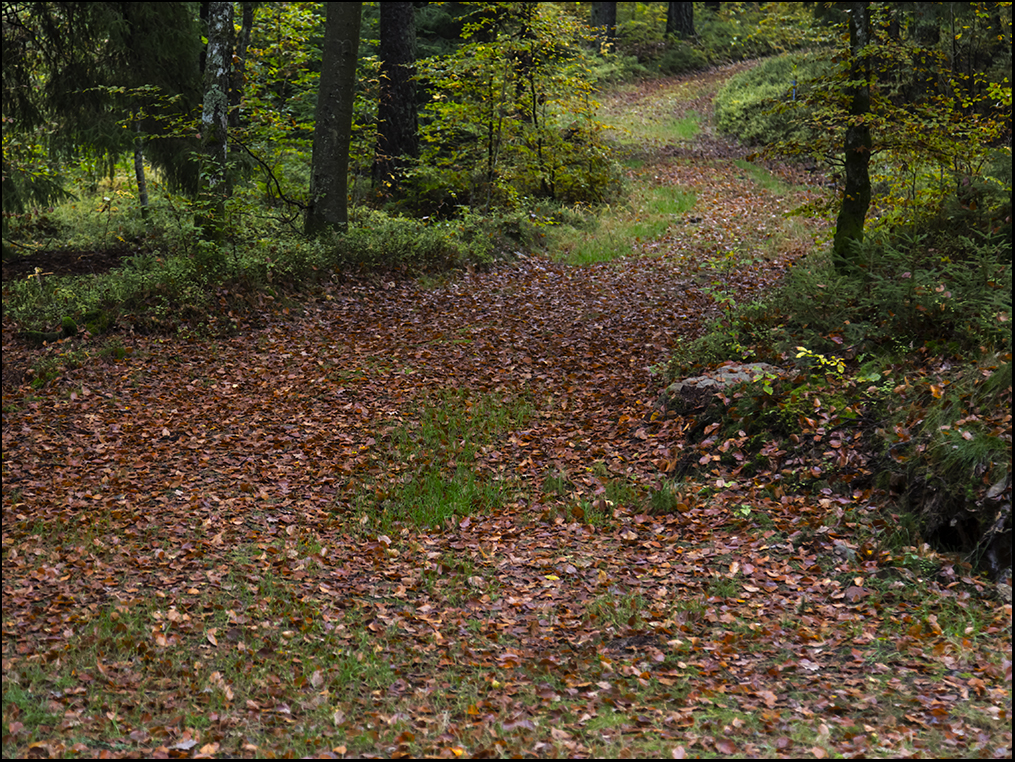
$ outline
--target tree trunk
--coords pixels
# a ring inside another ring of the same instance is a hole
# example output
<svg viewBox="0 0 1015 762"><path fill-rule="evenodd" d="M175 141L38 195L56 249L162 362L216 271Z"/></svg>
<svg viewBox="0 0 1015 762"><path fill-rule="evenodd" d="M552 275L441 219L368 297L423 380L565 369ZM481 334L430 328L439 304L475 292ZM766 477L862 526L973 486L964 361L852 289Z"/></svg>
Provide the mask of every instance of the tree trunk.
<svg viewBox="0 0 1015 762"><path fill-rule="evenodd" d="M396 184L406 163L403 157L415 158L418 154L416 86L413 77L415 71L416 45L413 2L381 2L380 7L380 47L381 67L377 146L372 175L374 186L383 190L385 182L389 187Z"/></svg>
<svg viewBox="0 0 1015 762"><path fill-rule="evenodd" d="M136 135L134 143L134 163L135 177L138 188L138 198L141 209L142 219L147 222L149 217L149 202L143 156L143 149L144 141L141 123L139 120L135 120L135 129Z"/></svg>
<svg viewBox="0 0 1015 762"><path fill-rule="evenodd" d="M240 2L242 17L241 28L235 51L237 64L233 72L230 96L230 111L229 122L231 127L238 128L246 121L241 118L241 102L247 66L247 54L253 25L254 7L254 2Z"/></svg>
<svg viewBox="0 0 1015 762"><path fill-rule="evenodd" d="M313 144L310 186L310 201L305 228L307 234L316 234L328 229L345 230L348 223L347 193L348 189L348 165L361 14L361 2L328 2Z"/></svg>
<svg viewBox="0 0 1015 762"><path fill-rule="evenodd" d="M600 43L600 49L610 49L615 44L617 19L617 2L591 2L591 10L590 25L597 33Z"/></svg>
<svg viewBox="0 0 1015 762"><path fill-rule="evenodd" d="M871 186L869 172L869 162L872 143L870 129L866 121L870 106L869 67L861 52L871 41L869 2L849 3L850 56L851 60L849 79L855 85L846 90L850 103L850 111L844 145L845 181L844 194L833 242L833 256L838 270L842 273L851 269L854 244L863 240L865 219L871 201Z"/></svg>
<svg viewBox="0 0 1015 762"><path fill-rule="evenodd" d="M693 2L668 2L666 29L666 35L676 35L682 38L689 38L694 37Z"/></svg>
<svg viewBox="0 0 1015 762"><path fill-rule="evenodd" d="M233 31L233 2L209 2L208 7L208 41L206 49L204 79L204 98L201 122L202 144L207 162L207 170L202 184L203 208L198 223L206 239L218 239L222 232L225 199L228 193L227 172L229 94L232 51L231 46Z"/></svg>

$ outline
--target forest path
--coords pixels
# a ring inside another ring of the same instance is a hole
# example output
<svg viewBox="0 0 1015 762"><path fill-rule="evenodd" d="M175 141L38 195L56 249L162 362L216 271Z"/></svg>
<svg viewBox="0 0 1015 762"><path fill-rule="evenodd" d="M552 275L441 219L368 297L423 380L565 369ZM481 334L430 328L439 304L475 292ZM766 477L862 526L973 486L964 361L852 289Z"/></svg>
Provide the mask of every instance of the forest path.
<svg viewBox="0 0 1015 762"><path fill-rule="evenodd" d="M814 530L847 499L773 494L760 484L666 487L665 472L679 455L685 421L651 415L661 381L648 368L665 362L678 337L694 337L717 308L714 288L740 302L769 288L811 241L775 235L783 214L804 191L759 188L736 151L706 131L701 141L658 145L658 157L632 170L697 196L697 205L663 237L637 243L628 258L580 268L538 256L431 288L403 280L337 284L295 314L228 341L138 338L129 358L76 369L4 414L4 671L26 675L41 658L56 674L80 652L86 659L62 680L50 710L73 719L76 737L116 739L134 752L153 753L183 737L214 741L223 753L240 753L244 737L276 750L342 748L342 753L661 756L687 749L726 756L809 753L815 742L858 753L878 742L824 718L848 715L852 727L884 720L864 692L870 675L906 666L906 686L925 702L909 710L931 719L936 693L956 690L923 677L922 657L901 653L877 634L884 614L850 597L820 557L832 558L828 539ZM413 500L457 500L465 473L476 479L471 512L427 530L406 520ZM625 91L623 110L649 112L686 84L662 81ZM653 495L664 495L666 511L653 511Z"/></svg>

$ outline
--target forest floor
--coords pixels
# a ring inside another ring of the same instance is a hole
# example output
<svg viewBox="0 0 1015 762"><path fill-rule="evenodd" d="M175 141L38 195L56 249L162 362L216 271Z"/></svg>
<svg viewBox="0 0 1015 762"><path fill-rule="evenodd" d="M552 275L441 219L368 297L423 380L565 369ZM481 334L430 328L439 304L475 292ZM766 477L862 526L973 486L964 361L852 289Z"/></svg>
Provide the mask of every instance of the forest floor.
<svg viewBox="0 0 1015 762"><path fill-rule="evenodd" d="M667 475L685 454L688 420L656 412L662 366L679 340L695 337L732 300L743 302L772 289L793 261L824 241L826 224L793 222L783 214L821 191L805 173L784 166L756 172L743 162L746 151L711 134L709 99L729 70L704 77L643 83L611 94L605 110L631 131L629 171L638 187L695 193L695 206L659 237L632 242L629 256L583 267L533 253L508 266L433 283L383 278L337 281L295 310L264 308L259 325L230 338L124 336L124 351L69 371L42 388L5 384L3 406L3 744L4 757L533 756L600 757L1011 756L1011 610L957 563L937 564L928 578L865 554L864 528L891 506L875 492L797 494L762 475L741 479L719 468L699 482L673 482ZM701 124L697 138L674 142L652 125L691 117ZM4 365L30 361L4 318Z"/></svg>

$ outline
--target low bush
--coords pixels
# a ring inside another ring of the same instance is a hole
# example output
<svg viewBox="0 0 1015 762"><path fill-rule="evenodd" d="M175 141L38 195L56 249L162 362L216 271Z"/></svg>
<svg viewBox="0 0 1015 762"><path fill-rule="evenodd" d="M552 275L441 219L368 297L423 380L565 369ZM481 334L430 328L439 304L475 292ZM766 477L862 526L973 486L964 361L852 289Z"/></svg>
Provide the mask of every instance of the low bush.
<svg viewBox="0 0 1015 762"><path fill-rule="evenodd" d="M1011 242L1003 237L969 230L966 235L922 225L916 229L873 232L859 249L856 271L846 276L835 272L829 261L821 256L810 256L795 266L782 293L782 311L791 318L791 332L803 331L802 342L819 351L858 354L906 353L913 347L926 347L929 352L957 355L976 354L983 348L993 351L1011 351Z"/></svg>
<svg viewBox="0 0 1015 762"><path fill-rule="evenodd" d="M482 220L467 214L451 222L432 224L370 210L358 210L348 232L310 241L296 233L276 232L247 241L216 244L196 240L186 245L166 235L149 237L140 251L123 259L120 266L103 273L80 275L57 275L41 271L6 284L5 311L29 334L61 331L68 319L96 334L108 331L118 323L146 331L172 330L181 323L203 323L224 298L238 303L257 292L299 291L337 269L392 269L416 274L468 264L484 265L493 260L497 223L510 230L510 220Z"/></svg>
<svg viewBox="0 0 1015 762"><path fill-rule="evenodd" d="M791 111L779 109L779 105L801 97L809 89L810 85L827 67L827 62L820 54L810 52L788 54L768 59L753 68L732 77L714 98L716 125L720 131L734 136L745 143L755 145L772 145L781 141L807 142L807 126L798 107Z"/></svg>
<svg viewBox="0 0 1015 762"><path fill-rule="evenodd" d="M706 54L697 48L681 40L669 48L660 58L658 64L659 69L663 74L676 75L707 68L709 60Z"/></svg>
<svg viewBox="0 0 1015 762"><path fill-rule="evenodd" d="M703 68L768 56L827 43L827 27L816 19L812 9L797 3L769 4L765 8L749 3L724 3L718 12L694 13L695 37L683 40L665 36L667 4L634 4L618 12L617 49L622 56L632 57L649 70L669 75L676 75Z"/></svg>
<svg viewBox="0 0 1015 762"><path fill-rule="evenodd" d="M763 302L735 306L728 315L714 323L706 334L676 350L666 373L672 378L683 374L695 366L749 358L774 362L793 355L797 346L851 361L861 357L906 358L917 352L961 358L975 357L984 352L1011 352L1012 274L1010 236L970 230L963 234L929 221L914 228L872 232L858 251L855 269L847 275L836 271L828 254L814 253L796 262L779 291Z"/></svg>

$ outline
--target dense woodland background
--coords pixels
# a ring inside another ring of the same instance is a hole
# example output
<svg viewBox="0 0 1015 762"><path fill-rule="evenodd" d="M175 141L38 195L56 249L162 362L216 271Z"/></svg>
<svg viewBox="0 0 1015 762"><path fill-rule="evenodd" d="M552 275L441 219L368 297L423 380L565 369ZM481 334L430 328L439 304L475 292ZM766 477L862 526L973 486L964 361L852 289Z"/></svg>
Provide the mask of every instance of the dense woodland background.
<svg viewBox="0 0 1015 762"><path fill-rule="evenodd" d="M66 423L63 412L41 425L36 416L102 392L83 378L89 372L128 375L140 341L158 342L169 358L217 356L219 343L256 342L258 353L289 359L277 327L340 308L342 320L375 321L388 345L321 386L364 383L379 406L401 398L372 373L402 354L401 335L385 322L427 314L435 327L474 289L473 315L489 304L509 305L497 320L504 327L561 288L560 315L544 315L557 339L618 308L602 304L601 283L644 295L626 309L642 326L620 323L666 357L610 366L590 350L573 373L589 380L546 396L567 411L592 383L601 389L602 421L588 424L621 451L637 439L680 435L644 463L652 476L559 454L528 497L512 499L480 478L507 436L521 456L549 411L500 378L534 359L510 360L499 353L514 342L506 332L471 378L435 397L430 384L416 422L397 429L399 411L323 479L333 503L293 561L313 557L322 569L326 531L346 532L339 543L395 560L400 541L423 559L417 570L460 577L468 598L478 568L446 533L469 531L470 517L533 510L548 526L623 533L657 520L688 536L703 528L702 515L728 500L728 530L770 540L750 563L721 556L730 580L772 548L810 549L827 542L842 583L837 599L860 606L877 579L924 594L919 603L870 605L915 643L947 637L937 624L950 585L966 585L1002 613L964 620L969 594L958 603L963 624L934 657L991 648L1007 637L1007 662L972 673L965 660L948 673L997 710L991 727L954 725L929 753L1010 751L1010 569L1011 569L1011 3L3 3L4 752L62 754L83 710L37 698L67 689L38 668L51 662L70 673L84 668L39 645L103 620L118 635L95 635L101 651L135 648L125 608L101 603L80 614L66 591L47 625L45 581L68 583L60 562L34 568L24 559L89 557L80 548L134 534L131 523L79 536L75 501L90 500L90 486L47 487L39 455ZM609 605L606 648L655 647L707 621L719 628L738 592L715 582L701 608L645 625L657 615L634 593ZM764 375L738 391L631 408L624 384L651 361L652 387L764 362ZM392 737L333 712L325 737L363 732L356 750L460 754L462 738L390 722ZM286 691L389 675L372 658L364 641L345 648L341 680L321 665L280 689L277 675L248 695L249 716ZM911 735L859 725L807 750L893 754L912 748ZM238 677L216 667L207 691L224 697L211 722L224 751ZM800 739L772 717L760 753L798 755ZM219 606L230 619L197 640L215 647L247 624L232 598ZM521 716L466 702L463 713L524 734ZM621 746L570 745L579 728L570 718L555 753L621 752ZM703 752L732 755L725 719L700 738ZM290 577L259 576L257 599L287 599ZM596 679L569 665L560 695L585 696ZM491 753L551 753L530 738L513 746L482 736ZM728 667L692 662L712 698ZM612 337L580 334L563 343L615 349ZM312 609L286 609L293 630L311 631ZM249 476L235 479L242 500L267 495ZM140 718L135 743L151 750L159 733ZM258 736L249 751L285 752L276 735ZM186 735L194 721L158 720L168 736ZM384 605L351 629L379 633ZM469 396L463 389L477 379L503 397ZM726 178L753 183L758 193L725 193ZM777 706L774 693L755 685L765 715ZM665 679L685 684L686 652ZM185 643L155 634L154 652ZM810 502L839 517L808 518ZM137 677L108 678L132 693ZM428 543L452 543L427 559Z"/></svg>

